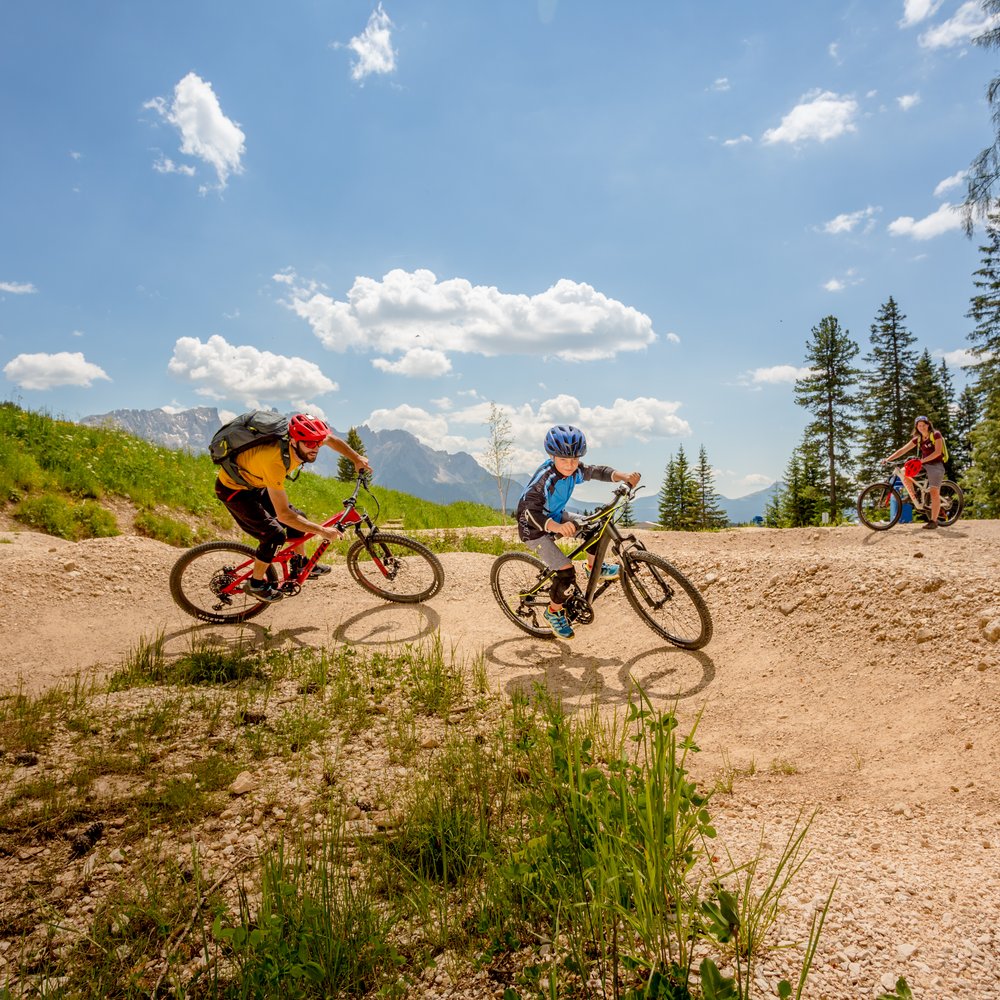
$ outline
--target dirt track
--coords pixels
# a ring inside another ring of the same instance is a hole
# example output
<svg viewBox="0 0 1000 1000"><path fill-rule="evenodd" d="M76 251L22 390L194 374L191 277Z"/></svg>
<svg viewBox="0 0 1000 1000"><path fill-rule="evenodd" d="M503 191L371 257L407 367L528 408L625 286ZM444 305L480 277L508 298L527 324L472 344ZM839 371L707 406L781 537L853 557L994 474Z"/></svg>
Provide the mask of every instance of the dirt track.
<svg viewBox="0 0 1000 1000"><path fill-rule="evenodd" d="M735 773L734 792L714 799L720 831L735 850L755 846L763 823L778 848L799 809L820 808L809 840L815 850L788 918L790 931L807 919L817 899L839 878L836 901L824 937L824 954L811 996L872 996L901 974L926 997L998 998L1000 906L1000 766L1000 522L961 522L953 528L926 532L914 524L878 534L855 527L820 530L738 529L715 534L645 533L644 541L683 569L703 589L715 619L715 637L705 650L692 654L664 646L616 594L597 603L597 619L568 644L519 635L492 601L488 579L492 556L465 553L445 554L446 586L426 607L382 605L355 585L342 568L242 627L242 634L272 643L318 645L339 641L369 644L411 641L439 629L446 648L468 661L482 652L495 687L507 691L541 682L571 706L624 706L630 675L663 703L678 699L680 714L689 724L701 710L696 771L704 781ZM0 688L41 689L81 671L113 667L140 637L164 629L170 649L181 650L200 634L233 636L237 628L197 624L172 605L165 581L178 551L135 535L73 543L26 532L0 532L0 565L8 589L0 609Z"/></svg>

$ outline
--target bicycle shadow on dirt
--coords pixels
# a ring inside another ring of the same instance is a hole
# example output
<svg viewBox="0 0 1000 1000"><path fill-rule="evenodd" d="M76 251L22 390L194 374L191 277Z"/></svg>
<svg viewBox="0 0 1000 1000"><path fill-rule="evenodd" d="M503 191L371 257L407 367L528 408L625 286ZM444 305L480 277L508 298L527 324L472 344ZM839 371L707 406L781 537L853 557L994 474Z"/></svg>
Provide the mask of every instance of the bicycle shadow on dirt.
<svg viewBox="0 0 1000 1000"><path fill-rule="evenodd" d="M894 526L890 531L869 532L867 537L862 542L862 546L869 546L881 543L894 544L886 541L889 537L899 538L901 534L912 541L929 541L955 539L964 539L969 537L968 533L956 524L951 526L940 526L936 529L925 531L923 523L909 523Z"/></svg>
<svg viewBox="0 0 1000 1000"><path fill-rule="evenodd" d="M440 629L440 616L431 609L420 605L380 605L359 613L344 621L329 633L324 626L312 624L275 630L268 626L251 621L233 625L202 623L164 634L164 652L171 657L181 656L198 648L211 647L235 651L249 648L264 651L290 646L301 648L321 648L331 640L350 645L393 645L416 641Z"/></svg>
<svg viewBox="0 0 1000 1000"><path fill-rule="evenodd" d="M500 669L514 668L522 672L504 681L503 688L508 697L518 694L530 694L536 684L544 687L568 709L587 708L593 704L624 705L635 695L638 684L655 703L671 703L693 697L705 690L715 677L715 664L705 652L683 650L670 645L653 647L628 658L592 655L572 651L567 643L528 638L511 638L495 643L483 650L487 662Z"/></svg>

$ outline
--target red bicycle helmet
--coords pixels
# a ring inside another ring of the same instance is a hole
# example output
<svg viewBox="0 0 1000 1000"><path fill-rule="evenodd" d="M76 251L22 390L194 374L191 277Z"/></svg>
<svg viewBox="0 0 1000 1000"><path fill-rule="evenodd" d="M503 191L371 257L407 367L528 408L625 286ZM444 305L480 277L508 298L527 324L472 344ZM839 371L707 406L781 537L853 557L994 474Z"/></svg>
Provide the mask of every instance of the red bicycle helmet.
<svg viewBox="0 0 1000 1000"><path fill-rule="evenodd" d="M322 444L330 433L330 429L326 422L309 414L299 413L292 416L289 421L289 435L291 439L306 444Z"/></svg>
<svg viewBox="0 0 1000 1000"><path fill-rule="evenodd" d="M922 468L922 461L917 458L910 459L904 464L903 468L904 474L911 479L921 472Z"/></svg>

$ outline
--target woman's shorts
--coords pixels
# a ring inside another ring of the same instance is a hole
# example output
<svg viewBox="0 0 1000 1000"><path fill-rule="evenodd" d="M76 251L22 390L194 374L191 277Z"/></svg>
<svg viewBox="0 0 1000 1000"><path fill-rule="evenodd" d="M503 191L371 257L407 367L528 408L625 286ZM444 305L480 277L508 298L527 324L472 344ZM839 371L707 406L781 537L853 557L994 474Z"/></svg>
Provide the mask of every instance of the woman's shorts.
<svg viewBox="0 0 1000 1000"><path fill-rule="evenodd" d="M930 488L940 488L945 476L945 467L943 462L936 461L923 465L923 470L926 474Z"/></svg>

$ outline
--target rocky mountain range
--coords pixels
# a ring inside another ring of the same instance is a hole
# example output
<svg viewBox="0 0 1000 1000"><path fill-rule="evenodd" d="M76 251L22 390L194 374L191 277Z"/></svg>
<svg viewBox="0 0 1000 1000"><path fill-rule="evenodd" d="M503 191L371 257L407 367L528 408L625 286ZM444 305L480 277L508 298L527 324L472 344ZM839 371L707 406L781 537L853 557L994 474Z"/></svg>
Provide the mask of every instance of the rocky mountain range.
<svg viewBox="0 0 1000 1000"><path fill-rule="evenodd" d="M445 504L465 500L499 508L499 496L495 478L467 452L449 453L424 445L412 434L403 430L373 431L361 424L357 430L380 485L434 502ZM146 440L169 448L197 453L207 452L209 441L222 422L216 407L198 407L181 411L122 409L83 418L80 422L89 426L113 425ZM776 483L763 490L735 499L720 496L719 501L733 524L745 524L762 515L769 499L781 484ZM657 521L658 497L654 494L636 498L633 504L633 513L637 521ZM336 475L337 456L324 448L315 466L318 473L329 476ZM508 513L522 490L522 485L512 478L507 494ZM334 429L335 435L346 437L347 430Z"/></svg>

